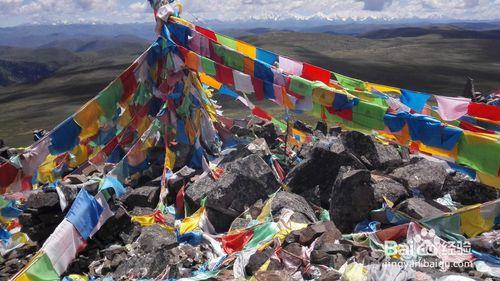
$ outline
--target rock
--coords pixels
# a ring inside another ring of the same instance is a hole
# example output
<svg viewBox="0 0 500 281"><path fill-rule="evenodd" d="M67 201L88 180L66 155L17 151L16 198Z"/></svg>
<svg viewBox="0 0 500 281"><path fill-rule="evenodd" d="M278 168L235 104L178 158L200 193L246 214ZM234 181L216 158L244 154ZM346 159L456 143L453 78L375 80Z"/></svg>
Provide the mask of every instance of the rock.
<svg viewBox="0 0 500 281"><path fill-rule="evenodd" d="M115 210L115 214L107 220L96 234L95 237L98 240L106 244L116 242L114 241L121 240L126 244L131 243L134 238L132 239L128 239L133 232L133 225L130 218L122 208L117 208L111 205L109 207Z"/></svg>
<svg viewBox="0 0 500 281"><path fill-rule="evenodd" d="M324 265L330 267L334 267L332 268L338 269L346 262L346 258L341 254L340 253L334 254L329 254L326 252L318 250L313 250L311 253L310 259L311 263L316 264Z"/></svg>
<svg viewBox="0 0 500 281"><path fill-rule="evenodd" d="M142 233L133 245L133 250L135 254L127 256L126 260L122 261L113 273L113 276L117 279L123 278L136 279L149 279L158 277L162 273L172 278L179 279L191 276L193 271L201 268L202 264L207 262L202 252L208 250L198 247L194 247L188 244L177 245L175 234L169 232L157 225L143 228Z"/></svg>
<svg viewBox="0 0 500 281"><path fill-rule="evenodd" d="M417 198L410 198L400 203L400 204L395 207L395 210L406 214L415 219L419 220L425 218L442 215L444 214L444 212L430 204L430 202L423 199Z"/></svg>
<svg viewBox="0 0 500 281"><path fill-rule="evenodd" d="M249 129L248 128L236 125L233 125L230 130L232 134L233 134L239 137L250 136L252 133L253 132Z"/></svg>
<svg viewBox="0 0 500 281"><path fill-rule="evenodd" d="M228 164L237 160L243 158L252 154L252 152L248 149L246 145L242 145L240 144L233 150L228 154L224 156L224 157L219 164L219 166L224 167Z"/></svg>
<svg viewBox="0 0 500 281"><path fill-rule="evenodd" d="M332 221L328 221L326 222L319 222L308 226L300 230L294 231L286 238L286 242L290 244L297 242L304 246L308 246L317 238L327 233L335 239L340 239L342 236L341 232L340 232Z"/></svg>
<svg viewBox="0 0 500 281"><path fill-rule="evenodd" d="M346 147L356 156L361 159L363 158L367 160L367 164L374 169L384 169L388 167L392 167L402 164L402 159L398 151L394 146L388 145L384 145L376 141L372 137L356 131L350 131L342 135L343 141Z"/></svg>
<svg viewBox="0 0 500 281"><path fill-rule="evenodd" d="M192 153L192 149L191 145L187 144L184 144L180 142L176 142L175 144L172 144L171 148L172 152L174 152L176 156L175 160L174 169L175 170L179 169L187 165L191 159Z"/></svg>
<svg viewBox="0 0 500 281"><path fill-rule="evenodd" d="M334 126L330 128L328 132L329 134L329 135L333 136L337 136L341 134L342 130L343 129L339 126Z"/></svg>
<svg viewBox="0 0 500 281"><path fill-rule="evenodd" d="M318 281L334 281L341 280L342 275L340 272L331 270L329 271L328 271L324 274L321 275L318 279Z"/></svg>
<svg viewBox="0 0 500 281"><path fill-rule="evenodd" d="M315 128L315 131L320 131L323 135L327 135L328 131L328 126L326 122L322 121L318 121Z"/></svg>
<svg viewBox="0 0 500 281"><path fill-rule="evenodd" d="M339 170L340 166L345 165L355 165L359 167L356 162L343 147L342 143L339 139L331 138L315 145L311 150L308 157L293 168L285 178L284 183L289 187L291 192L301 195L313 203L319 205L325 209L329 209L329 200L331 189ZM312 196L315 192L320 196Z"/></svg>
<svg viewBox="0 0 500 281"><path fill-rule="evenodd" d="M192 206L191 210L198 210L201 199L206 198L207 216L217 232L224 232L228 230L231 222L243 212L245 208L250 206L260 199L265 200L271 194L277 190L279 185L270 167L258 156L253 154L227 164L221 177L217 181L209 176L202 177L186 188L185 199L188 205Z"/></svg>
<svg viewBox="0 0 500 281"><path fill-rule="evenodd" d="M154 226L144 227L141 233L137 240L137 242L141 251L147 253L156 251L161 249L166 250L172 249L178 245L175 235L167 231L163 228L158 225L152 225Z"/></svg>
<svg viewBox="0 0 500 281"><path fill-rule="evenodd" d="M341 254L345 257L349 257L351 254L352 250L352 246L348 244L342 244L328 243L324 243L319 247L315 249L322 251L323 251L329 254Z"/></svg>
<svg viewBox="0 0 500 281"><path fill-rule="evenodd" d="M31 240L42 243L47 239L64 217L64 215L61 211L59 201L59 197L55 190L35 190L28 199L25 206L28 208L19 216L19 222L22 224L21 231L27 233Z"/></svg>
<svg viewBox="0 0 500 281"><path fill-rule="evenodd" d="M256 125L254 129L254 134L260 138L264 138L266 142L271 146L273 146L276 142L278 135L276 131L276 129L273 123L269 122L260 126Z"/></svg>
<svg viewBox="0 0 500 281"><path fill-rule="evenodd" d="M265 250L256 252L250 257L246 266L245 267L245 271L248 276L253 276L268 259L273 255L274 251L270 248L266 248Z"/></svg>
<svg viewBox="0 0 500 281"><path fill-rule="evenodd" d="M493 187L488 186L475 181L470 180L470 178L462 173L457 172L448 175L444 183L443 191L449 192L454 202L458 202L463 205L471 205L479 203L484 203L490 201L495 200L500 197L500 190Z"/></svg>
<svg viewBox="0 0 500 281"><path fill-rule="evenodd" d="M294 128L299 130L305 133L312 134L313 134L313 130L312 127L305 123L299 120L295 120L294 124L293 125Z"/></svg>
<svg viewBox="0 0 500 281"><path fill-rule="evenodd" d="M64 182L66 182L70 184L81 184L87 181L87 177L85 175L81 174L70 174L64 178Z"/></svg>
<svg viewBox="0 0 500 281"><path fill-rule="evenodd" d="M264 271L256 272L254 276L257 281L286 281L290 280L291 277L284 272L285 271L271 270L266 270L268 271Z"/></svg>
<svg viewBox="0 0 500 281"><path fill-rule="evenodd" d="M158 204L160 191L160 187L156 186L143 186L138 188L134 189L127 193L120 199L129 209L133 209L135 207L144 207L155 208Z"/></svg>
<svg viewBox="0 0 500 281"><path fill-rule="evenodd" d="M439 162L430 161L423 158L412 158L409 164L396 169L390 174L391 177L404 184L407 188L420 190L427 199L435 199L443 196L443 185L448 174L443 164Z"/></svg>
<svg viewBox="0 0 500 281"><path fill-rule="evenodd" d="M36 209L37 213L41 213L51 211L59 208L59 199L58 195L55 190L39 190L33 192L29 197L25 205L30 209Z"/></svg>
<svg viewBox="0 0 500 281"><path fill-rule="evenodd" d="M380 176L372 174L371 178L372 178L374 190L375 199L378 204L381 205L385 202L384 196L389 200L395 204L399 203L410 196L406 188L400 183L390 178L384 176Z"/></svg>
<svg viewBox="0 0 500 281"><path fill-rule="evenodd" d="M303 223L313 223L317 221L317 219L314 212L310 206L307 202L302 196L288 192L280 191L275 196L272 202L271 209L273 216L280 214L281 210L286 209L284 208L294 211L294 213L291 218L291 220L296 222Z"/></svg>
<svg viewBox="0 0 500 281"><path fill-rule="evenodd" d="M331 196L330 209L330 217L335 224L342 233L351 233L357 223L369 217L369 214L372 209L379 207L374 196L374 188L371 183L371 175L369 170L350 170L345 167L343 167L333 185Z"/></svg>

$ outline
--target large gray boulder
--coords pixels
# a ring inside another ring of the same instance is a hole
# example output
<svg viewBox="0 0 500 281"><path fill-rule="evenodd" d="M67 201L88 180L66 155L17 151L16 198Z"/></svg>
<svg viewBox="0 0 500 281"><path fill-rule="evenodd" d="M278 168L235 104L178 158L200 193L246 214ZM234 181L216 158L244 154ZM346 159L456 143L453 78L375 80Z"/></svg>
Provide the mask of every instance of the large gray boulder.
<svg viewBox="0 0 500 281"><path fill-rule="evenodd" d="M35 190L29 197L25 205L27 207L19 217L19 222L22 224L21 231L27 234L32 241L35 241L41 244L50 236L57 226L63 219L64 215L61 210L59 202L59 196L55 190Z"/></svg>
<svg viewBox="0 0 500 281"><path fill-rule="evenodd" d="M159 202L160 186L143 186L132 190L128 192L120 199L129 209L133 209L135 207L144 207L155 208Z"/></svg>
<svg viewBox="0 0 500 281"><path fill-rule="evenodd" d="M479 203L483 203L494 200L500 198L500 190L493 187L488 186L472 180L467 176L461 173L460 172L449 174L445 181L443 189L445 192L449 192L454 202L458 202L463 205L471 205Z"/></svg>
<svg viewBox="0 0 500 281"><path fill-rule="evenodd" d="M342 233L351 233L357 223L369 217L370 211L378 207L374 192L374 188L372 184L370 171L366 170L350 170L343 166L333 185L331 194L330 211L330 217L335 224Z"/></svg>
<svg viewBox="0 0 500 281"><path fill-rule="evenodd" d="M171 250L178 246L177 240L174 234L157 225L143 228L141 233L134 245L135 255L126 256L120 259L121 261L112 275L117 278L122 278L126 276L138 278L154 278L162 273L167 267L167 266L176 262L170 256Z"/></svg>
<svg viewBox="0 0 500 281"><path fill-rule="evenodd" d="M440 209L433 203L420 198L410 198L400 203L400 204L395 207L395 210L404 213L409 216L415 219L420 220L420 219L443 215L444 211Z"/></svg>
<svg viewBox="0 0 500 281"><path fill-rule="evenodd" d="M341 166L353 166L359 168L364 168L363 164L346 149L339 138L330 138L321 140L308 152L308 157L293 168L286 177L284 182L289 188L291 192L301 195L311 202L317 205L321 205L325 209L329 209L329 199L332 186Z"/></svg>
<svg viewBox="0 0 500 281"><path fill-rule="evenodd" d="M393 171L389 175L396 180L404 184L408 189L417 189L428 199L435 199L443 196L443 185L448 174L443 163L431 161L423 158L412 158L408 164Z"/></svg>
<svg viewBox="0 0 500 281"><path fill-rule="evenodd" d="M342 134L342 138L346 147L369 167L373 169L383 170L389 167L393 167L402 164L402 159L397 149L391 145L385 145L378 142L372 137L356 131L350 131Z"/></svg>
<svg viewBox="0 0 500 281"><path fill-rule="evenodd" d="M225 167L222 175L217 181L209 176L202 177L186 188L185 200L193 212L199 208L201 200L206 197L207 216L217 232L224 232L228 230L232 221L242 213L245 209L253 204L259 199L266 200L270 194L274 193L279 187L279 183L276 179L271 169L262 158L254 154L245 157L229 163Z"/></svg>
<svg viewBox="0 0 500 281"><path fill-rule="evenodd" d="M409 197L410 195L405 186L398 182L390 178L384 176L372 174L371 178L373 183L374 191L374 195L377 202L380 206L385 202L384 196L386 198L395 204L397 204Z"/></svg>
<svg viewBox="0 0 500 281"><path fill-rule="evenodd" d="M275 196L272 202L271 207L271 211L274 216L279 215L281 211L286 208L295 211L291 218L292 221L303 223L313 223L317 221L317 219L313 210L305 199L301 196L290 192L280 191Z"/></svg>

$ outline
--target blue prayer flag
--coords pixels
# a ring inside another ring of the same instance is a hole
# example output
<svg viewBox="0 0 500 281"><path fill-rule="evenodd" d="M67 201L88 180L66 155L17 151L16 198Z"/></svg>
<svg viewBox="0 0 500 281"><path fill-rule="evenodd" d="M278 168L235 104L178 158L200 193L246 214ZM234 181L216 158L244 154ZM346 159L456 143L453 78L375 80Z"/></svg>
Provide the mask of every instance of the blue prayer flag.
<svg viewBox="0 0 500 281"><path fill-rule="evenodd" d="M83 187L78 194L77 198L76 198L66 216L66 219L73 224L73 225L79 232L83 239L88 239L94 228L97 224L99 220L100 216L103 211L103 207L97 202L95 198L88 193Z"/></svg>
<svg viewBox="0 0 500 281"><path fill-rule="evenodd" d="M57 127L50 135L51 141L51 145L49 146L49 150L52 155L57 155L71 150L78 144L79 140L79 135L81 131L80 126L76 123L72 117L70 117Z"/></svg>
<svg viewBox="0 0 500 281"><path fill-rule="evenodd" d="M121 197L125 192L125 188L124 187L118 179L112 176L106 176L104 179L100 188L100 190L104 190L110 188L111 188L114 190L117 197Z"/></svg>
<svg viewBox="0 0 500 281"><path fill-rule="evenodd" d="M430 95L428 94L402 89L401 90L402 95L400 96L400 100L401 102L417 112L421 113L427 101L430 97Z"/></svg>

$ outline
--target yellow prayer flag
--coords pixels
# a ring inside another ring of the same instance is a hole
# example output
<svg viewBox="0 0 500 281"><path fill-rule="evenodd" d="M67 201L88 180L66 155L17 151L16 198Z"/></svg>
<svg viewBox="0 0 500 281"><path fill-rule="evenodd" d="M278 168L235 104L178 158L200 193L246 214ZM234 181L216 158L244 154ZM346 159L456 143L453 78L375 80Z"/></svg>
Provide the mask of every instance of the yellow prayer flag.
<svg viewBox="0 0 500 281"><path fill-rule="evenodd" d="M205 211L205 207L200 207L196 212L189 217L186 217L181 223L179 230L180 235L182 235L188 232L195 230L199 227L199 223Z"/></svg>
<svg viewBox="0 0 500 281"><path fill-rule="evenodd" d="M80 145L75 146L70 153L70 161L69 165L72 169L73 168L77 167L86 161L87 161L89 155L87 145L82 144L78 144Z"/></svg>
<svg viewBox="0 0 500 281"><path fill-rule="evenodd" d="M80 111L77 112L74 117L75 122L81 127L80 139L84 140L97 134L99 129L98 118L103 114L99 104L95 98L83 106Z"/></svg>
<svg viewBox="0 0 500 281"><path fill-rule="evenodd" d="M45 183L49 182L53 182L55 181L55 177L53 173L53 171L57 166L54 160L55 160L57 156L53 155L48 155L45 161L40 165L38 169L37 182L45 182Z"/></svg>
<svg viewBox="0 0 500 281"><path fill-rule="evenodd" d="M246 43L245 42L237 41L236 43L237 49L238 51L247 56L253 59L257 58L256 57L256 47Z"/></svg>
<svg viewBox="0 0 500 281"><path fill-rule="evenodd" d="M199 75L200 79L201 82L217 90L219 90L220 89L222 84L215 79L209 76L204 73L200 73Z"/></svg>
<svg viewBox="0 0 500 281"><path fill-rule="evenodd" d="M386 94L390 93L401 94L401 90L400 89L395 87L382 85L378 84L372 83L367 82L369 88L372 89L373 89Z"/></svg>
<svg viewBox="0 0 500 281"><path fill-rule="evenodd" d="M485 218L481 215L479 206L481 205L479 204L470 206L457 210L460 215L461 231L469 237L474 237L484 232L491 230L494 225L493 219L489 218ZM466 209L470 209L466 211L462 212L460 211Z"/></svg>
<svg viewBox="0 0 500 281"><path fill-rule="evenodd" d="M168 170L173 170L175 163L176 156L175 153L171 151L168 147L166 147L165 152L165 165L164 163L165 168L170 169Z"/></svg>
<svg viewBox="0 0 500 281"><path fill-rule="evenodd" d="M438 156L448 158L454 160L458 159L457 158L458 152L458 148L456 145L451 151L434 147L428 146L424 144L419 142L419 150L434 156Z"/></svg>
<svg viewBox="0 0 500 281"><path fill-rule="evenodd" d="M491 186L497 189L500 189L500 177L490 175L476 171L476 174L479 179L480 182L486 185Z"/></svg>
<svg viewBox="0 0 500 281"><path fill-rule="evenodd" d="M155 224L155 221L153 216L149 215L144 215L140 216L132 216L131 219L132 222L136 222L140 224L142 226L151 226Z"/></svg>

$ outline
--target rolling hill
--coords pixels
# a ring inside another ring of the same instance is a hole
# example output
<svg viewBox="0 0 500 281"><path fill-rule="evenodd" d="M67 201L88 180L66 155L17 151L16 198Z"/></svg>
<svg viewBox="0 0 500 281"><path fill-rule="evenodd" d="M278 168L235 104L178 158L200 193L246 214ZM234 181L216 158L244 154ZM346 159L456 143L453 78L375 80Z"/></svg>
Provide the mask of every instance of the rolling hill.
<svg viewBox="0 0 500 281"><path fill-rule="evenodd" d="M382 29L370 32L360 35L362 37L372 39L383 39L401 37L417 37L429 35L438 35L443 38L466 39L496 39L500 40L500 30L469 30L454 26L432 26L428 27L406 27L387 29Z"/></svg>
<svg viewBox="0 0 500 281"><path fill-rule="evenodd" d="M350 76L369 81L437 94L457 96L462 92L466 76L474 77L476 84L476 89L485 92L500 88L500 39L473 39L466 36L444 37L439 34L426 34L420 37L413 34L405 34L403 29L389 32L383 31L385 39L372 39L360 36L333 35L328 33L279 31L271 29L258 29L249 31L241 31L242 39L263 48L329 69ZM44 128L49 129L63 120L88 100L93 97L130 64L146 48L148 40L141 41L126 34L116 35L110 37L102 36L83 36L78 39L60 39L47 42L38 46L51 47L30 49L20 48L1 48L7 52L0 52L0 69L8 69L1 64L3 60L19 67L29 66L28 70L10 70L11 86L0 88L0 138L12 145L26 145L31 143L33 129ZM226 115L235 116L246 114L237 103L223 100ZM50 69L51 73L42 78L35 75L41 72L37 67ZM282 111L266 103L266 108L277 114ZM32 74L32 81L23 81L29 77L28 72ZM462 32L460 27L453 32ZM0 70L0 78L3 74L4 70Z"/></svg>

